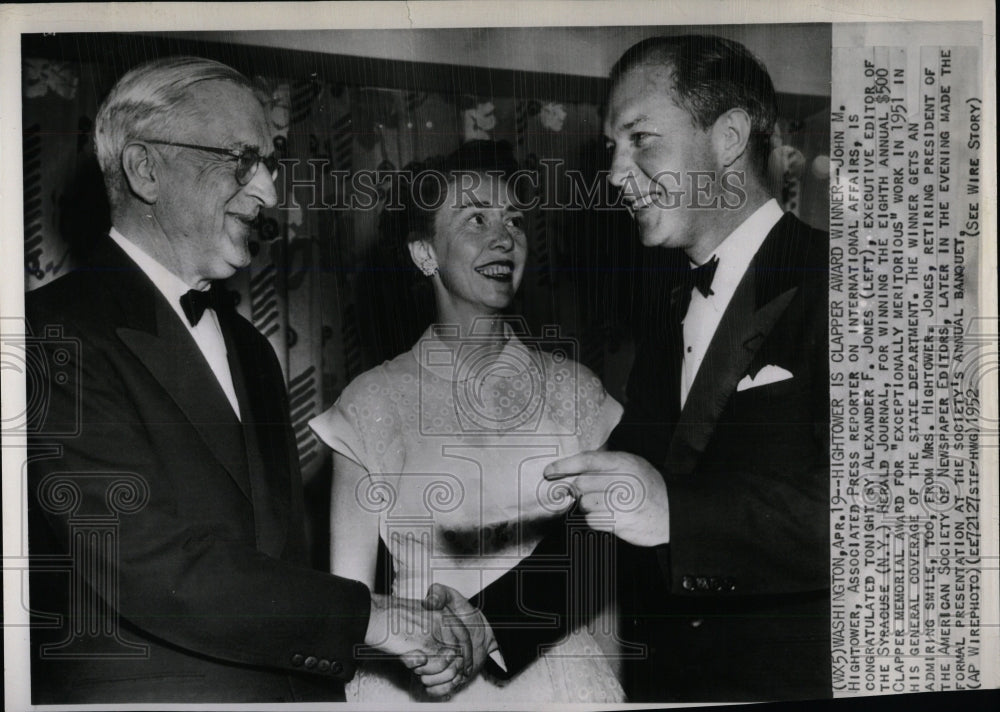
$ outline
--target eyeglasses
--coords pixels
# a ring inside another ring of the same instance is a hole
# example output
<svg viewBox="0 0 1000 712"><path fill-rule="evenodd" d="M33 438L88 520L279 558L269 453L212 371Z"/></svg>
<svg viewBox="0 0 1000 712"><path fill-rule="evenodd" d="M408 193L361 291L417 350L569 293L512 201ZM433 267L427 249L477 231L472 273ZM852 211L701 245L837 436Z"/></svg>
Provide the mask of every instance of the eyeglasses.
<svg viewBox="0 0 1000 712"><path fill-rule="evenodd" d="M272 180L276 179L279 163L275 155L262 156L256 148L251 147L240 149L219 148L200 145L149 139L139 139L147 143L198 150L228 157L237 161L235 176L238 183L243 186L247 185L255 176L259 165L263 163L269 172Z"/></svg>

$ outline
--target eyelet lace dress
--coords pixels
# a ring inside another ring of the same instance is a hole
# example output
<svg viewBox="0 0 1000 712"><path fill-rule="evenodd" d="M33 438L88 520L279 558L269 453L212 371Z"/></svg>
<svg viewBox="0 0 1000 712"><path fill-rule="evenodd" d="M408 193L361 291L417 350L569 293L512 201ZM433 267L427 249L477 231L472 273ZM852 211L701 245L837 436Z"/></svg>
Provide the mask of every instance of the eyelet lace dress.
<svg viewBox="0 0 1000 712"><path fill-rule="evenodd" d="M550 461L602 446L622 415L622 407L606 393L598 377L571 359L567 348L541 352L510 333L502 351L474 337L453 348L438 339L432 326L413 349L361 375L347 387L335 405L310 423L316 434L332 448L361 465L369 473L355 492L359 506L379 516L379 534L392 558L394 595L422 600L431 582L444 583L470 598L529 555L541 539L545 524L562 515L573 502L566 484L544 480L542 471ZM594 635L600 621L585 622L510 681L494 680L485 672L451 697L467 708L513 703L576 702L624 702L624 695L606 653L608 636ZM425 699L419 682L396 660L364 662L346 689L349 702L402 702Z"/></svg>

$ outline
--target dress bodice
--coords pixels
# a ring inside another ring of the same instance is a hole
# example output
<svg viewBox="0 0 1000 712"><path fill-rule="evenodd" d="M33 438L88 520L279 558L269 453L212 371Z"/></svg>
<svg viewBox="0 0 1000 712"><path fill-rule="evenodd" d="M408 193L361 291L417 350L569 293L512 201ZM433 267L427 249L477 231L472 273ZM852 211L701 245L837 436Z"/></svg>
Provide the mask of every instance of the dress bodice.
<svg viewBox="0 0 1000 712"><path fill-rule="evenodd" d="M357 377L332 408L312 422L319 437L361 466L369 473L356 492L359 505L379 515L380 535L393 558L395 595L421 598L433 581L452 586L467 597L474 595L530 554L540 540L545 524L567 510L573 501L565 483L546 481L541 472L550 461L602 446L620 417L622 409L590 371L567 356L566 350L542 351L511 334L502 350L485 341L472 339L457 346L443 342L429 329L413 349Z"/></svg>

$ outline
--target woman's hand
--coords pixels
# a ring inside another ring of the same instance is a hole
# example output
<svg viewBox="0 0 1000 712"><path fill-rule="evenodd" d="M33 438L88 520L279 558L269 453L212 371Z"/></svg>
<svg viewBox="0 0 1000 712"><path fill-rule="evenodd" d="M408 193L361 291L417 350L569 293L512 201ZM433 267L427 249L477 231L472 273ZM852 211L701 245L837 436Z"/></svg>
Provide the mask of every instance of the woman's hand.
<svg viewBox="0 0 1000 712"><path fill-rule="evenodd" d="M456 590L441 584L431 584L422 604L425 610L447 612L451 617L445 619L458 624L471 636L471 653L462 659L463 667L456 675L452 676L447 668L441 671L430 660L425 663L414 657L404 657L404 664L419 676L429 695L436 697L442 697L452 693L476 677L489 654L496 646L492 631L483 614Z"/></svg>
<svg viewBox="0 0 1000 712"><path fill-rule="evenodd" d="M431 696L444 696L459 688L467 680L475 657L473 637L464 623L446 605L432 609L418 600L371 594L371 613L365 639L366 644L384 652L399 656L404 665L420 675Z"/></svg>

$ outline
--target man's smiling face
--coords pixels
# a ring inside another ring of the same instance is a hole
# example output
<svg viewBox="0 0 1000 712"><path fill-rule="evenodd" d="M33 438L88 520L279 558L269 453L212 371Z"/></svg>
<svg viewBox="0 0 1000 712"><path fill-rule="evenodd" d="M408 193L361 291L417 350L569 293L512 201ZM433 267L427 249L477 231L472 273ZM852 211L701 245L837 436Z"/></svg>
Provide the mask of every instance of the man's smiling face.
<svg viewBox="0 0 1000 712"><path fill-rule="evenodd" d="M610 182L622 190L625 203L636 222L644 245L689 249L698 242L710 227L714 210L695 207L706 202L705 194L696 194L698 186L710 181L705 176L718 176L720 167L712 139L712 129L699 129L690 113L676 103L669 67L651 64L638 66L624 74L616 83L609 98L604 130L611 156Z"/></svg>
<svg viewBox="0 0 1000 712"><path fill-rule="evenodd" d="M153 146L163 157L164 171L154 212L160 227L167 238L173 262L180 271L179 276L194 287L204 286L211 281L230 277L237 269L248 266L251 260L248 242L260 208L274 206L277 200L272 176L261 164L245 186L236 179L236 162L229 157L186 148ZM210 81L194 85L175 124L176 130L170 138L178 142L232 149L256 148L262 156L272 152L265 116L258 101L250 91L231 82Z"/></svg>

